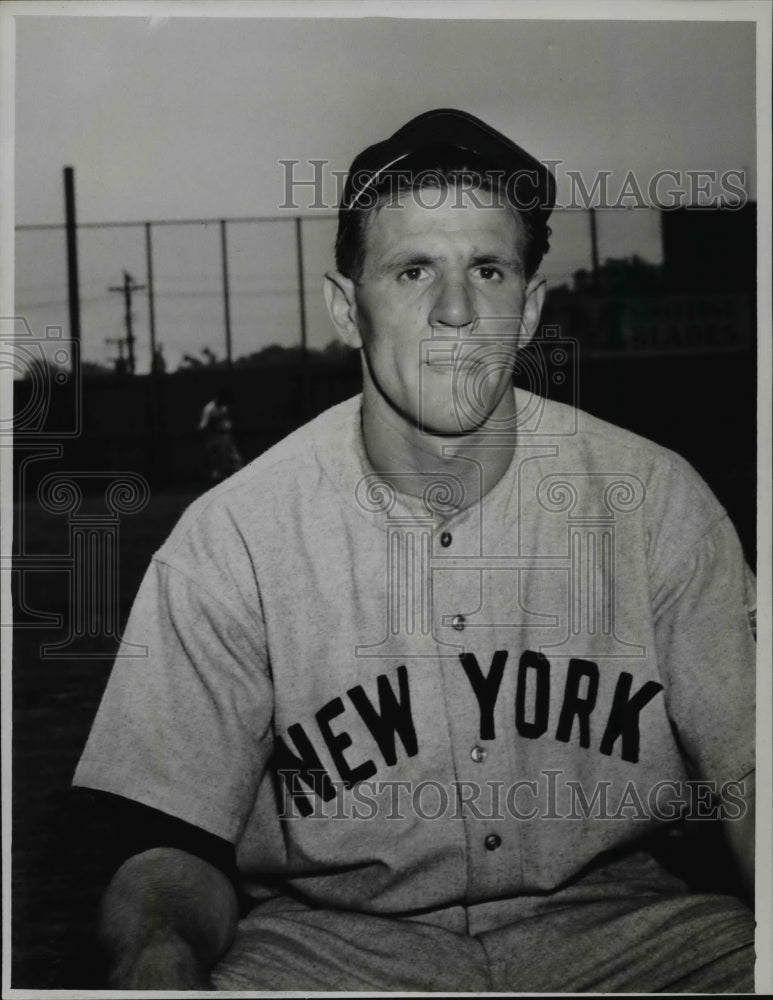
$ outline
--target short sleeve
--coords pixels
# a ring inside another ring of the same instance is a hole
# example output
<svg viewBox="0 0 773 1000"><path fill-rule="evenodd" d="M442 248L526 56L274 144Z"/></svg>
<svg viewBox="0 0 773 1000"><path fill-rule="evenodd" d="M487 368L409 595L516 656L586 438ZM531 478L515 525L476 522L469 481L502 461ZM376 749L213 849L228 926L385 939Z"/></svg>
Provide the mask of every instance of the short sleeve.
<svg viewBox="0 0 773 1000"><path fill-rule="evenodd" d="M654 594L655 633L660 668L665 680L668 713L684 752L699 777L720 782L741 779L754 768L755 740L755 674L756 652L753 628L754 606L754 578L746 564L734 528L726 516L673 563Z"/></svg>
<svg viewBox="0 0 773 1000"><path fill-rule="evenodd" d="M251 810L270 752L273 703L260 607L252 615L238 614L200 581L156 558L149 568L132 609L126 632L88 741L75 775L74 784L122 795L181 819L232 842L237 840Z"/></svg>

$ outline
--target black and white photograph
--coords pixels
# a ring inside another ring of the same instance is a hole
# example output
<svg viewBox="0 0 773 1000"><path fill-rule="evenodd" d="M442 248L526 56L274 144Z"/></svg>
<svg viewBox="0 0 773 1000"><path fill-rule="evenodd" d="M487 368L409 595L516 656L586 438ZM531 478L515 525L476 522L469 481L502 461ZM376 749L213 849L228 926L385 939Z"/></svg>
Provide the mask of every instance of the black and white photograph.
<svg viewBox="0 0 773 1000"><path fill-rule="evenodd" d="M771 5L753 0L590 4L563 2L32 2L0 3L0 580L2 584L3 996L184 993L263 996L769 993L773 988L771 585Z"/></svg>

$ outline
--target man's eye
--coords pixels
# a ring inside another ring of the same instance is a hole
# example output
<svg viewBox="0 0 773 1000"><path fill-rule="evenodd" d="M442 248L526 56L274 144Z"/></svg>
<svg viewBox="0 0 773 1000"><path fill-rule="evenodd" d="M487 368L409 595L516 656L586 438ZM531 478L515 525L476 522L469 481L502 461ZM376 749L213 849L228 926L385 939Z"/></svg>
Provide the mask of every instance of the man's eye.
<svg viewBox="0 0 773 1000"><path fill-rule="evenodd" d="M492 266L482 266L478 268L478 275L486 281L496 280L502 278L502 273L499 268Z"/></svg>
<svg viewBox="0 0 773 1000"><path fill-rule="evenodd" d="M425 275L425 269L420 266L415 266L406 269L400 273L399 277L401 281L413 282L418 280Z"/></svg>

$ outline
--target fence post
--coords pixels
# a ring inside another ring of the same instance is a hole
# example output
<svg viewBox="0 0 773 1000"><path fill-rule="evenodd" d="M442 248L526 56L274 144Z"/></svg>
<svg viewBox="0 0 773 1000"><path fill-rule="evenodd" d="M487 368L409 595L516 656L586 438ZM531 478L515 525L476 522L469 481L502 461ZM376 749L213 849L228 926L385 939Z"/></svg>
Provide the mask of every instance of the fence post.
<svg viewBox="0 0 773 1000"><path fill-rule="evenodd" d="M303 253L302 220L299 215L295 220L297 261L301 350L301 384L302 394L301 403L303 418L308 417L310 410L310 392L308 360L307 330L305 300L305 283Z"/></svg>
<svg viewBox="0 0 773 1000"><path fill-rule="evenodd" d="M70 336L73 341L80 342L80 307L77 244L77 228L74 181L74 172L73 167L64 167L65 204L67 251L68 292L70 328Z"/></svg>
<svg viewBox="0 0 773 1000"><path fill-rule="evenodd" d="M70 382L73 390L69 403L72 415L76 413L80 402L76 394L80 382L82 353L79 348L81 343L81 326L78 258L78 244L74 173L74 167L66 166L63 170L65 195L66 241L68 288L68 299L70 330L70 336L76 346L72 359L73 372Z"/></svg>
<svg viewBox="0 0 773 1000"><path fill-rule="evenodd" d="M148 314L150 341L151 372L156 370L156 353L157 349L155 323L153 266L151 223L146 221L145 226L146 260L146 283L148 294Z"/></svg>
<svg viewBox="0 0 773 1000"><path fill-rule="evenodd" d="M224 311L226 349L226 358L229 371L231 370L232 366L231 322L230 313L230 295L228 265L227 242L226 219L220 220L221 240L222 271L223 281Z"/></svg>
<svg viewBox="0 0 773 1000"><path fill-rule="evenodd" d="M152 239L152 222L145 222L146 271L146 283L148 294L148 322L150 337L150 398L149 402L150 424L150 443L149 447L150 467L152 478L156 481L161 469L167 469L165 459L166 445L163 422L161 385L162 371L159 367L161 355L157 355L158 347L156 337L154 294L153 254Z"/></svg>

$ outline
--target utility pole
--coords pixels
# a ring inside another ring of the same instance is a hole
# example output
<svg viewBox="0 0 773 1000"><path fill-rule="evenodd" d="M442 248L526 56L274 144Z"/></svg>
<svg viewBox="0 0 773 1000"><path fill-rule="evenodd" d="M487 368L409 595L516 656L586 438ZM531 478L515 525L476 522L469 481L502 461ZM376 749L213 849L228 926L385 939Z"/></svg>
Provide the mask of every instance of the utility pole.
<svg viewBox="0 0 773 1000"><path fill-rule="evenodd" d="M124 280L121 286L109 286L109 291L123 293L125 308L126 342L128 355L127 362L127 372L131 375L135 375L135 353L134 349L135 339L132 326L133 320L131 304L133 292L144 290L146 286L136 284L130 274L124 270Z"/></svg>

